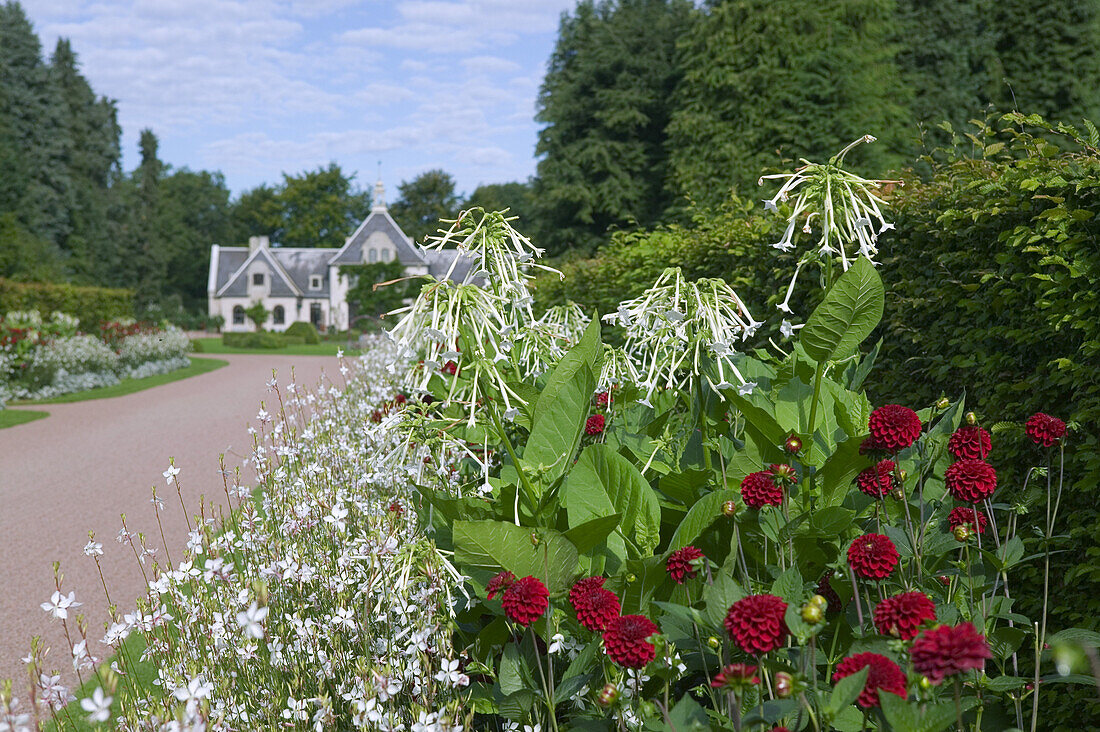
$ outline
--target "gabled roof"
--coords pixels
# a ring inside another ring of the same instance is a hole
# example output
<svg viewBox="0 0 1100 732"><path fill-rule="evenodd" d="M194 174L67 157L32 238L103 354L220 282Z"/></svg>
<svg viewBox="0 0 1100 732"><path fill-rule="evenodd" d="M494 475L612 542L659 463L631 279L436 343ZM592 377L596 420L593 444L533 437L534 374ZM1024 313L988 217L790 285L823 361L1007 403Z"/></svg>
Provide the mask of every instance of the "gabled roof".
<svg viewBox="0 0 1100 732"><path fill-rule="evenodd" d="M363 247L367 239L373 234L381 231L393 244L397 260L406 266L428 264L425 258L383 207L376 207L328 262L332 265L349 264L359 264L364 262Z"/></svg>
<svg viewBox="0 0 1100 732"><path fill-rule="evenodd" d="M261 259L265 260L270 268L278 277L272 279L270 291L271 296L304 296L303 291L294 282L281 263L272 254L272 250L266 247L260 246L247 255L248 250L240 248L221 248L219 259L231 252L242 251L246 254L246 258L228 278L216 293L217 297L230 296L244 297L248 295L247 268L254 260Z"/></svg>

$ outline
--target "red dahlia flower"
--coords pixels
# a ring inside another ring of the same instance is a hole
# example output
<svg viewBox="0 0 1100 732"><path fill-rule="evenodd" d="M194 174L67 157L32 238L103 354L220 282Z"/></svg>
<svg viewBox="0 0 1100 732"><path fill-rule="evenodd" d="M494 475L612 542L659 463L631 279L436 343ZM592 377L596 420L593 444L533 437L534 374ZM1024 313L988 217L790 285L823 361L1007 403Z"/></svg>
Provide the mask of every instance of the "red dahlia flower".
<svg viewBox="0 0 1100 732"><path fill-rule="evenodd" d="M983 668L986 660L993 657L984 636L978 633L972 623L964 623L957 626L942 626L925 631L919 635L912 645L910 653L914 669L935 684L941 683L945 677L971 670L979 670Z"/></svg>
<svg viewBox="0 0 1100 732"><path fill-rule="evenodd" d="M581 596L594 589L602 588L605 582L605 578L600 576L594 576L578 580L571 588L567 599L575 606Z"/></svg>
<svg viewBox="0 0 1100 732"><path fill-rule="evenodd" d="M511 571L503 571L492 578L487 585L487 598L490 600L494 599L497 594L505 590L516 582L516 576Z"/></svg>
<svg viewBox="0 0 1100 732"><path fill-rule="evenodd" d="M624 667L639 669L644 667L655 658L656 651L654 646L645 639L659 632L659 628L648 618L642 615L626 615L611 619L603 633L604 644L607 655L613 661Z"/></svg>
<svg viewBox="0 0 1100 732"><path fill-rule="evenodd" d="M879 534L866 534L854 540L848 550L848 561L855 574L865 579L880 580L889 576L897 565L899 559L899 555L893 543L887 536Z"/></svg>
<svg viewBox="0 0 1100 732"><path fill-rule="evenodd" d="M860 472L856 479L857 486L861 492L874 498L881 498L887 495L894 487L894 481L893 472L896 466L892 460L883 460Z"/></svg>
<svg viewBox="0 0 1100 732"><path fill-rule="evenodd" d="M948 517L949 527L952 531L958 526L965 525L979 533L984 533L988 522L984 511L978 510L967 507L957 507L951 511Z"/></svg>
<svg viewBox="0 0 1100 732"><path fill-rule="evenodd" d="M620 601L614 593L601 587L594 587L579 595L573 605L576 612L578 621L588 630L594 632L605 630L610 621L619 615L621 611Z"/></svg>
<svg viewBox="0 0 1100 732"><path fill-rule="evenodd" d="M686 578L694 578L698 572L692 562L703 557L703 553L696 547L689 545L671 553L666 563L667 570L672 579L678 584L682 584Z"/></svg>
<svg viewBox="0 0 1100 732"><path fill-rule="evenodd" d="M987 463L981 460L963 459L957 461L947 468L944 476L947 489L956 500L977 503L989 497L995 490L997 486L997 478L995 470Z"/></svg>
<svg viewBox="0 0 1100 732"><path fill-rule="evenodd" d="M1063 437L1066 431L1065 421L1043 413L1036 413L1028 419L1025 428L1026 434L1032 441L1045 447L1051 447Z"/></svg>
<svg viewBox="0 0 1100 732"><path fill-rule="evenodd" d="M880 449L888 452L895 453L910 446L919 437L921 430L921 423L919 418L913 410L900 405L888 404L874 410L871 414L869 420L869 429L873 445Z"/></svg>
<svg viewBox="0 0 1100 732"><path fill-rule="evenodd" d="M910 640L918 634L920 626L926 621L936 620L935 603L926 595L918 590L899 594L884 600L876 606L873 613L875 626L880 634Z"/></svg>
<svg viewBox="0 0 1100 732"><path fill-rule="evenodd" d="M983 428L973 425L964 425L954 432L948 440L948 451L957 459L968 459L983 460L987 458L991 449L991 440L989 432Z"/></svg>
<svg viewBox="0 0 1100 732"><path fill-rule="evenodd" d="M725 666L719 673L715 675L711 683L712 688L727 688L732 691L742 691L749 686L759 684L759 678L756 674L757 666L739 663L733 663Z"/></svg>
<svg viewBox="0 0 1100 732"><path fill-rule="evenodd" d="M752 508L759 509L766 505L781 505L783 497L783 492L771 471L758 471L748 475L741 481L741 493L744 503Z"/></svg>
<svg viewBox="0 0 1100 732"><path fill-rule="evenodd" d="M747 653L756 655L768 652L778 647L789 633L784 617L788 604L779 597L769 594L759 594L746 597L732 604L724 621L724 625L731 638Z"/></svg>
<svg viewBox="0 0 1100 732"><path fill-rule="evenodd" d="M605 392L600 392L595 395L595 402L598 408L606 408L610 401L609 391L603 391Z"/></svg>
<svg viewBox="0 0 1100 732"><path fill-rule="evenodd" d="M870 668L864 687L856 700L861 707L868 708L881 706L877 690L881 689L907 699L906 680L905 674L895 662L884 656L876 653L866 652L853 655L840 661L833 676L834 683L860 671L865 667Z"/></svg>
<svg viewBox="0 0 1100 732"><path fill-rule="evenodd" d="M545 613L548 607L548 590L540 580L532 576L527 576L515 582L504 591L502 599L502 605L507 617L518 624L524 626L528 626Z"/></svg>
<svg viewBox="0 0 1100 732"><path fill-rule="evenodd" d="M605 417L601 414L597 414L588 418L585 425L585 433L591 436L600 434L604 431L605 423Z"/></svg>

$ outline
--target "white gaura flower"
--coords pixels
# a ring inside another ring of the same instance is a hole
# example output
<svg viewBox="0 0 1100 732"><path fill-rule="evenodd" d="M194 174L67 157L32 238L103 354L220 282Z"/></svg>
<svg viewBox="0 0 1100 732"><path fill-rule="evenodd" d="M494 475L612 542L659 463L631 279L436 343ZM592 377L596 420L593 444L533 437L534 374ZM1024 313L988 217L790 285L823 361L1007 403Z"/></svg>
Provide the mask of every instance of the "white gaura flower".
<svg viewBox="0 0 1100 732"><path fill-rule="evenodd" d="M269 611L268 607L259 607L254 600L248 610L241 612L237 614L237 623L244 630L246 637L261 639L264 637L264 630L262 624Z"/></svg>
<svg viewBox="0 0 1100 732"><path fill-rule="evenodd" d="M102 544L93 540L89 540L84 547L83 551L86 556L102 556L104 552Z"/></svg>
<svg viewBox="0 0 1100 732"><path fill-rule="evenodd" d="M97 687L92 696L81 700L81 706L88 714L87 718L89 722L95 723L106 722L110 717L110 708L113 698L105 695L101 687Z"/></svg>
<svg viewBox="0 0 1100 732"><path fill-rule="evenodd" d="M213 684L206 682L201 676L197 676L190 680L186 686L175 689L173 694L177 700L184 702L189 706L209 696L213 689Z"/></svg>
<svg viewBox="0 0 1100 732"><path fill-rule="evenodd" d="M171 464L169 466L162 474L166 481L167 485L171 485L175 483L176 477L180 472L180 469Z"/></svg>
<svg viewBox="0 0 1100 732"><path fill-rule="evenodd" d="M66 595L62 595L60 591L55 591L52 595L50 602L41 603L40 607L45 611L51 614L54 618L65 619L68 617L68 609L73 608L80 607L82 603L75 601L75 593L71 592Z"/></svg>

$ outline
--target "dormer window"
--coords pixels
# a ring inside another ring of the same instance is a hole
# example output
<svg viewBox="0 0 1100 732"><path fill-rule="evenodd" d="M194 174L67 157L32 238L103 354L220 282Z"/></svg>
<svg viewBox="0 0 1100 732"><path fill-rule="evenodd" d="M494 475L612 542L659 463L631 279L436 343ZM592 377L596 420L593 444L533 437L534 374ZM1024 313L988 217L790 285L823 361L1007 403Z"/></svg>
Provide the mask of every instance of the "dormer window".
<svg viewBox="0 0 1100 732"><path fill-rule="evenodd" d="M264 273L254 273L252 276L252 284L255 286L264 286Z"/></svg>
<svg viewBox="0 0 1100 732"><path fill-rule="evenodd" d="M376 249L370 247L368 254L368 260L370 263L374 263L378 261L378 253Z"/></svg>
<svg viewBox="0 0 1100 732"><path fill-rule="evenodd" d="M309 286L311 290L320 290L322 287L322 277L319 275L310 275L310 282Z"/></svg>

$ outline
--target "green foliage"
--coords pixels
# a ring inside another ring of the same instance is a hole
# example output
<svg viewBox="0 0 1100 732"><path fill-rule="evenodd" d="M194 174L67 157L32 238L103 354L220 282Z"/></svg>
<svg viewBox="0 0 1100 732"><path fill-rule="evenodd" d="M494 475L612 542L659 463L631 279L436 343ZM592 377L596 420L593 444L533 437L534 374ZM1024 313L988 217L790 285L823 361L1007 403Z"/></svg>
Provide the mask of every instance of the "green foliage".
<svg viewBox="0 0 1100 732"><path fill-rule="evenodd" d="M404 279L405 269L403 264L396 259L388 262L380 262L351 265L341 265L340 274L349 278L350 284L346 299L353 310L353 318L360 316L376 317L399 307L413 293L413 282Z"/></svg>
<svg viewBox="0 0 1100 732"><path fill-rule="evenodd" d="M420 174L410 181L403 181L398 187L398 198L390 207L390 213L407 236L414 242L422 243L426 236L437 233L440 219L453 219L458 212L459 199L455 192L454 178L448 173L440 169L433 169Z"/></svg>
<svg viewBox="0 0 1100 732"><path fill-rule="evenodd" d="M288 346L301 345L307 342L300 336L262 331L248 333L225 333L222 337L222 344L227 347L232 348L261 349L265 350L282 348Z"/></svg>
<svg viewBox="0 0 1100 732"><path fill-rule="evenodd" d="M261 331L269 316L270 312L261 301L257 301L244 310L245 314L253 323L257 331Z"/></svg>
<svg viewBox="0 0 1100 732"><path fill-rule="evenodd" d="M29 281L48 281L59 279L63 273L62 260L55 249L46 241L37 237L26 230L13 212L0 214L0 277Z"/></svg>
<svg viewBox="0 0 1100 732"><path fill-rule="evenodd" d="M819 306L813 311L800 335L799 342L811 359L820 364L845 357L857 349L878 324L882 317L884 304L883 283L873 265L865 257L859 257L851 267L840 277Z"/></svg>
<svg viewBox="0 0 1100 732"><path fill-rule="evenodd" d="M286 175L277 196L281 205L279 227L271 232L274 240L287 247L322 247L339 248L362 220L368 215L370 207L369 193L357 189L354 184L354 175L346 175L335 162L327 166L295 176Z"/></svg>
<svg viewBox="0 0 1100 732"><path fill-rule="evenodd" d="M543 237L539 244L554 254L571 249L591 251L609 228L659 222L672 201L664 185L667 168L666 129L672 110L672 92L681 76L675 60L675 44L691 27L691 3L684 0L586 0L562 18L558 39L540 93L536 120L543 124L535 152L540 159L535 191Z"/></svg>
<svg viewBox="0 0 1100 732"><path fill-rule="evenodd" d="M285 336L301 338L301 342L307 344L317 344L321 342L321 337L312 323L303 321L298 321L289 325L284 332Z"/></svg>
<svg viewBox="0 0 1100 732"><path fill-rule="evenodd" d="M473 191L462 204L463 208L479 207L487 211L508 211L508 216L517 216L521 225L530 232L529 236L534 240L542 241L538 235L537 222L534 212L535 204L532 180L527 182L512 182L496 184L481 184Z"/></svg>
<svg viewBox="0 0 1100 732"><path fill-rule="evenodd" d="M13 310L20 311L36 310L43 313L63 312L79 318L82 329L89 330L104 322L133 317L133 293L129 290L74 286L65 284L18 282L0 278L0 314Z"/></svg>

